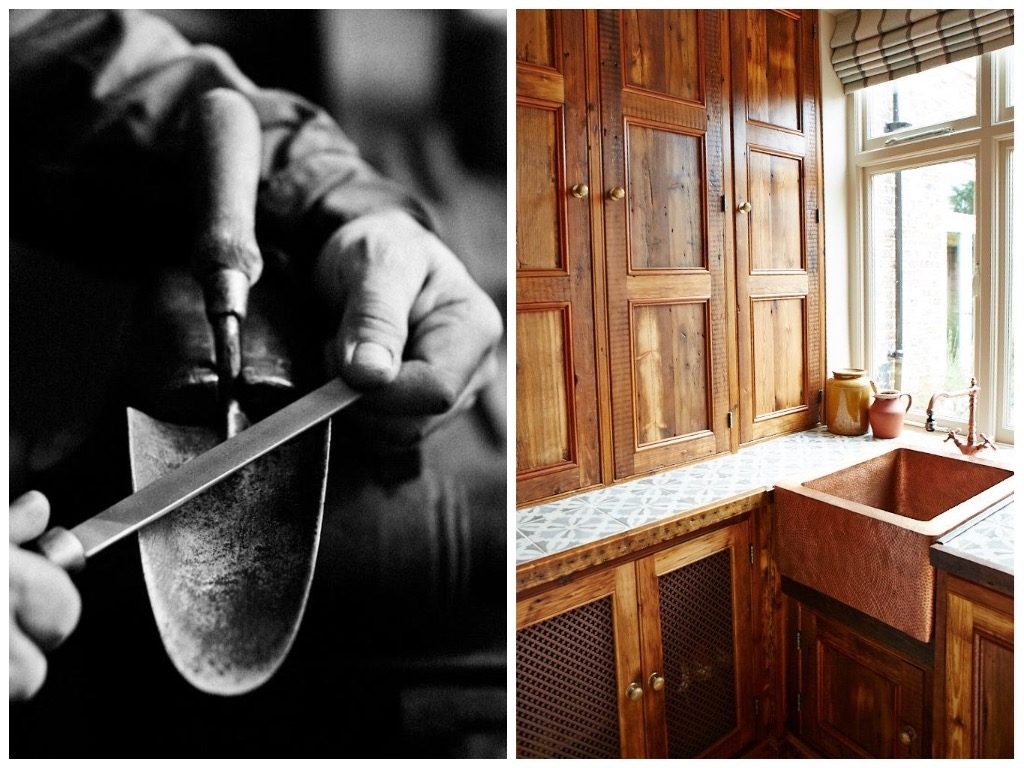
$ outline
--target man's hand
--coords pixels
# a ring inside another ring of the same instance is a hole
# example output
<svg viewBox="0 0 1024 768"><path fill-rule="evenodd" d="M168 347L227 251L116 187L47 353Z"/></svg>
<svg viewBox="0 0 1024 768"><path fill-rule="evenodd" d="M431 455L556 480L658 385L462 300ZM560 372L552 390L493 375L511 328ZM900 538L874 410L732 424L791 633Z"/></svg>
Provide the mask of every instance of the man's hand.
<svg viewBox="0 0 1024 768"><path fill-rule="evenodd" d="M17 546L38 536L44 532L49 516L49 504L45 496L36 491L30 491L11 503L9 519L10 543L9 578L10 602L9 665L9 699L16 700L31 698L42 687L48 665L42 652L57 647L71 632L77 623L81 608L80 597L66 572L41 556Z"/></svg>
<svg viewBox="0 0 1024 768"><path fill-rule="evenodd" d="M457 257L442 242L403 211L389 211L365 216L339 229L323 248L316 266L315 279L320 300L339 331L326 350L327 368L367 394L360 402L358 426L367 445L378 452L402 452L415 446L422 438L450 416L472 405L478 393L496 373L495 348L503 333L500 314L488 296L475 283Z"/></svg>

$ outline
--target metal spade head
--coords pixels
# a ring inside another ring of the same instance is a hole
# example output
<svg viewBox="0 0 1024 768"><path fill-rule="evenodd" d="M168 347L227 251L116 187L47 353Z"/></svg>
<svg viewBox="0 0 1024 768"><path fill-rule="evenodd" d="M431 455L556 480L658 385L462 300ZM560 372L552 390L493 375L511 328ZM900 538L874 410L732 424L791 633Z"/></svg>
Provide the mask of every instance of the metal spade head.
<svg viewBox="0 0 1024 768"><path fill-rule="evenodd" d="M329 419L255 461L138 533L142 565L154 615L166 651L179 672L195 687L211 694L236 695L250 691L269 679L285 659L297 632L305 608L317 554L326 485L330 428ZM221 441L217 430L211 427L178 425L160 421L128 407L129 441L133 489L137 490Z"/></svg>

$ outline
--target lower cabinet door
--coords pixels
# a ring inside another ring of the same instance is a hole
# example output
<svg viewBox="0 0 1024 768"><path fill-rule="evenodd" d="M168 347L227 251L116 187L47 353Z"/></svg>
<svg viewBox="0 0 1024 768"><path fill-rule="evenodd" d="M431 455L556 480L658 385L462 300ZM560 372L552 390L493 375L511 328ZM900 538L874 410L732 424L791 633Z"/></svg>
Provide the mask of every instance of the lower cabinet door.
<svg viewBox="0 0 1024 768"><path fill-rule="evenodd" d="M637 563L644 667L643 674L648 691L645 703L648 727L648 750L651 757L691 758L736 755L753 737L750 614L750 575L748 522L744 522L703 536L643 560Z"/></svg>
<svg viewBox="0 0 1024 768"><path fill-rule="evenodd" d="M864 638L845 625L826 619L807 609L801 609L801 663L803 680L800 709L801 736L825 755L835 757L915 758L928 756L930 752L925 720L927 672L878 644Z"/></svg>
<svg viewBox="0 0 1024 768"><path fill-rule="evenodd" d="M552 758L642 757L644 753L643 691L640 678L635 565L631 563L581 578L570 585L549 590L517 603L516 670L516 755L521 758Z"/></svg>
<svg viewBox="0 0 1024 768"><path fill-rule="evenodd" d="M937 756L950 758L1012 758L1014 754L1014 637L1013 598L940 571L939 582L940 609L936 654L939 696L936 704Z"/></svg>
<svg viewBox="0 0 1024 768"><path fill-rule="evenodd" d="M562 757L657 757L736 756L753 736L751 667L749 524L746 520L634 561L585 576L517 601L516 672L516 755L521 758Z"/></svg>

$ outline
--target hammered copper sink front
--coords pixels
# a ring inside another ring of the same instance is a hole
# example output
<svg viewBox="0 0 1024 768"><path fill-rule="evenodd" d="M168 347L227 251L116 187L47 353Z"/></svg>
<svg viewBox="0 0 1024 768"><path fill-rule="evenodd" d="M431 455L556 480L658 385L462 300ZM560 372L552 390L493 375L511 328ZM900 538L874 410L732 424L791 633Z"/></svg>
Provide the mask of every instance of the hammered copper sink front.
<svg viewBox="0 0 1024 768"><path fill-rule="evenodd" d="M782 483L774 488L777 514L776 547L780 571L785 576L836 599L925 642L930 641L934 611L934 571L929 561L929 548L940 537L1011 493L1012 471L976 460L903 448L799 485Z"/></svg>

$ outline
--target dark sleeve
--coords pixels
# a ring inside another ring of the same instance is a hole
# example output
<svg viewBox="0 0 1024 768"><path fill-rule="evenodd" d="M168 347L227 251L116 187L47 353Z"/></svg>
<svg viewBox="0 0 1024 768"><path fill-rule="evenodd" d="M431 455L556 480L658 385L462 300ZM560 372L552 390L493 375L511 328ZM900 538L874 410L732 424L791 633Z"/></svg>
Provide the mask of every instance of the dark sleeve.
<svg viewBox="0 0 1024 768"><path fill-rule="evenodd" d="M244 93L257 109L263 132L263 152L257 221L262 236L291 251L314 253L337 227L359 216L384 209L404 209L426 225L429 219L420 204L400 187L376 174L327 113L294 94L255 87L221 49L188 43L166 22L139 11L55 11L21 22L12 11L10 45L12 193L12 229L68 223L79 235L153 238L154 231L175 241L188 214L189 115L198 95L215 87L229 87Z"/></svg>

